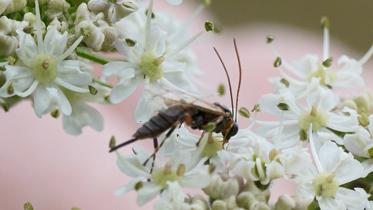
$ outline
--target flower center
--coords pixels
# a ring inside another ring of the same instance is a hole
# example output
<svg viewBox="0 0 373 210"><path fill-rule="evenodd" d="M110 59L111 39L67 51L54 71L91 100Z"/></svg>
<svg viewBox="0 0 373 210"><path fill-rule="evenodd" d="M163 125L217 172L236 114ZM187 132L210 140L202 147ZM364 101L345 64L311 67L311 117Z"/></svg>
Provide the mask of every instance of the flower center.
<svg viewBox="0 0 373 210"><path fill-rule="evenodd" d="M320 66L318 70L314 72L313 72L308 76L308 80L311 80L313 78L319 78L321 84L326 86L330 85L331 79L332 81L335 77L335 73L327 70L327 69L320 64Z"/></svg>
<svg viewBox="0 0 373 210"><path fill-rule="evenodd" d="M154 171L153 170L152 177L152 181L162 187L166 187L168 181L169 182L177 181L179 178L180 177L184 175L186 168L184 164L180 164L176 170L172 170L172 169L171 165L166 164L165 166Z"/></svg>
<svg viewBox="0 0 373 210"><path fill-rule="evenodd" d="M157 57L151 52L144 52L140 60L140 62L139 66L142 71L146 77L147 77L151 80L149 81L155 81L161 79L163 75L162 62L163 64L164 58L162 57Z"/></svg>
<svg viewBox="0 0 373 210"><path fill-rule="evenodd" d="M319 110L318 110L314 107L312 107L312 109L310 113L305 113L300 116L299 121L300 128L306 131L308 130L311 125L312 125L312 130L315 131L319 130L321 128L325 127L327 123L327 117L325 113Z"/></svg>
<svg viewBox="0 0 373 210"><path fill-rule="evenodd" d="M33 77L42 84L47 84L55 80L57 76L57 61L52 57L48 55L42 54L40 54L35 57L31 67Z"/></svg>
<svg viewBox="0 0 373 210"><path fill-rule="evenodd" d="M338 189L338 185L339 186L337 182L334 178L335 178L335 175L331 173L322 173L315 177L312 184L313 186L314 192L315 190L316 195L324 197L331 197L335 195Z"/></svg>

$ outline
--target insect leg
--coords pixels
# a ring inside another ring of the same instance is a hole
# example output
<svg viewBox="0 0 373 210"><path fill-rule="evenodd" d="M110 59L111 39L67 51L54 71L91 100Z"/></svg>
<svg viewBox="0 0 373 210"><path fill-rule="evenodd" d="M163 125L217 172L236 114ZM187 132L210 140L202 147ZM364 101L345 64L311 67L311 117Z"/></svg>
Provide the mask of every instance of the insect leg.
<svg viewBox="0 0 373 210"><path fill-rule="evenodd" d="M154 150L157 151L159 146L158 141L158 139L157 138L153 138L153 142ZM156 158L156 154L154 154L151 168L150 173L152 173L154 168Z"/></svg>
<svg viewBox="0 0 373 210"><path fill-rule="evenodd" d="M206 132L204 131L201 135L201 136L197 142L196 144L197 148L200 144L202 140L202 139L204 136Z"/></svg>
<svg viewBox="0 0 373 210"><path fill-rule="evenodd" d="M147 159L145 161L143 164L145 167L152 157L155 162L155 159L156 154L161 148L164 144L167 139L174 131L178 126L179 122L178 124L173 125L170 129L166 134L160 145L155 148L155 150L151 156ZM154 167L154 163L153 161L153 165ZM157 143L158 145L158 140ZM151 171L153 170L152 168Z"/></svg>

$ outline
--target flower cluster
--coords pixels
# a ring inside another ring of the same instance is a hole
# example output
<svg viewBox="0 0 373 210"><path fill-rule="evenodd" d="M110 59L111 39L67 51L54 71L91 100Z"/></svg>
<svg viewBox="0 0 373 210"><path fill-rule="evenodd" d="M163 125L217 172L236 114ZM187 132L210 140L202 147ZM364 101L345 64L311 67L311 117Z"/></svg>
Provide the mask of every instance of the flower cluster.
<svg viewBox="0 0 373 210"><path fill-rule="evenodd" d="M247 210L373 210L373 172L373 95L359 91L364 88L363 67L373 53L373 47L359 60L343 55L334 63L329 51L329 20L323 17L322 22L324 37L322 56L308 54L296 61L290 63L278 55L273 65L280 69L280 76L271 79L274 91L263 96L252 111L264 113L270 116L270 120L260 119L261 114L251 115L250 126L236 131L231 124L235 116L226 117L228 112L224 107L216 105L206 108L201 105L193 116L185 114L173 124L168 120L175 118L174 113L161 112L158 118L162 125L172 124L169 131L155 136L154 142L155 150L151 152L136 145L129 156L116 152L118 169L133 179L117 190L114 194L121 195L134 190L137 194L137 203L141 206L157 198L154 208L158 210ZM175 100L167 97L172 92L181 97L180 102L194 106L199 102L208 104L198 98L189 103L183 96L195 98L199 91L194 78L199 72L193 52L187 47L205 32L214 31L212 22L206 22L203 30L193 35L188 35L187 28L197 14L193 14L185 23L179 23L171 16L153 10L153 0L142 2L134 0L88 0L84 1L58 0L12 0L0 1L0 105L7 111L20 101L31 100L35 112L38 118L48 114L56 118L62 115L64 128L69 134L78 135L86 125L98 131L103 130L103 117L90 103L116 104L123 101L141 87L143 91L134 112L135 121L146 124L141 134L158 133L162 129L152 116ZM284 194L277 198L273 197L273 188L277 180L285 180L294 184L297 190L292 194ZM218 121L212 116L210 108L222 108L224 120ZM239 112L245 117L250 117L250 111L243 107ZM167 0L172 5L181 5L182 0ZM95 71L93 64L102 64L102 71ZM118 54L115 58L101 52L114 52ZM203 133L196 133L195 129L202 129ZM111 141L111 148L116 147L115 142ZM201 12L202 4L196 13ZM190 187L195 191L187 191Z"/></svg>
<svg viewBox="0 0 373 210"><path fill-rule="evenodd" d="M329 26L323 18L324 44L322 59L315 55L306 55L300 59L289 63L278 55L274 66L280 69L281 75L270 80L274 87L273 93L267 94L260 99L256 110L271 116L271 120L262 120L256 114L248 128L243 128L225 144L222 134L204 132L201 136L191 132L187 126L177 129L174 134L164 140L164 146L153 156L145 155L142 149L133 149L133 154L125 157L118 153L118 166L127 175L135 178L117 192L122 193L133 190L138 193L138 204L141 205L159 195L159 199L154 209L203 209L223 210L244 209L248 210L257 209L289 210L312 209L330 210L335 209L361 210L373 208L370 195L372 193L373 149L372 125L373 121L373 99L369 94L355 95L359 88L364 88L363 66L373 53L373 46L359 61L343 55L335 65L329 53ZM277 198L272 197L274 183L279 179L286 180L297 187L293 194L284 194ZM186 194L183 188L197 188L194 194Z"/></svg>
<svg viewBox="0 0 373 210"><path fill-rule="evenodd" d="M103 118L99 112L88 104L93 103L111 104L121 102L134 92L139 85L144 85L146 90L157 89L157 85L164 85L168 87L190 91L196 90L192 78L198 71L193 53L187 48L198 36L202 35L206 29L194 36L187 36L186 28L166 14L151 11L154 2L92 0L79 2L60 0L29 1L7 1L1 5L0 29L1 57L0 68L0 103L6 112L19 101L31 100L36 114L39 118L47 114L56 118L62 115L64 128L69 134L78 135L86 125L98 131L103 130ZM138 121L143 120L163 105L149 107L151 99L148 95L148 91L144 91L135 114ZM107 51L117 52L121 55L120 59L107 57L98 53ZM94 63L103 65L103 71L97 72L94 68ZM182 1L169 1L169 3L176 5ZM144 109L149 112L140 111Z"/></svg>

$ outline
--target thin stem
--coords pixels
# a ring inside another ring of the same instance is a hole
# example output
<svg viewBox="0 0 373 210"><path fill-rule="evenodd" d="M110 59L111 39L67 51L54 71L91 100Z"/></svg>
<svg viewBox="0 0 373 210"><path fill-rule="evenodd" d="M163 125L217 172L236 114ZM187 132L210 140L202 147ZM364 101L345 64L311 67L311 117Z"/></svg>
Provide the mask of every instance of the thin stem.
<svg viewBox="0 0 373 210"><path fill-rule="evenodd" d="M93 82L101 85L105 87L110 88L111 88L112 90L113 86L109 84L96 79L93 79Z"/></svg>
<svg viewBox="0 0 373 210"><path fill-rule="evenodd" d="M96 63L104 65L110 62L110 60L105 57L95 54L89 52L79 47L76 50L77 55L83 58L87 59Z"/></svg>
<svg viewBox="0 0 373 210"><path fill-rule="evenodd" d="M360 64L363 65L367 62L368 62L368 60L372 57L373 53L373 44L368 51L366 53L359 61Z"/></svg>
<svg viewBox="0 0 373 210"><path fill-rule="evenodd" d="M324 27L323 30L323 60L325 60L329 58L330 54L330 36L329 29L328 27Z"/></svg>

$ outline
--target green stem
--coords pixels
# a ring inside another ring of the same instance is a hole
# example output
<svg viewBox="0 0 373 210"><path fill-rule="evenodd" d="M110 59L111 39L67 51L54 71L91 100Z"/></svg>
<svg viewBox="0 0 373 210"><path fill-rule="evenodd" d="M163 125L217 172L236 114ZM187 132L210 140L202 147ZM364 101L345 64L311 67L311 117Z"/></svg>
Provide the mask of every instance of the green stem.
<svg viewBox="0 0 373 210"><path fill-rule="evenodd" d="M83 48L78 47L76 50L77 55L83 58L87 59L96 63L104 65L110 62L110 60L102 56L95 54L92 53L83 49Z"/></svg>
<svg viewBox="0 0 373 210"><path fill-rule="evenodd" d="M93 83L94 82L101 85L105 87L112 88L113 88L113 86L109 84L96 79L93 79Z"/></svg>

